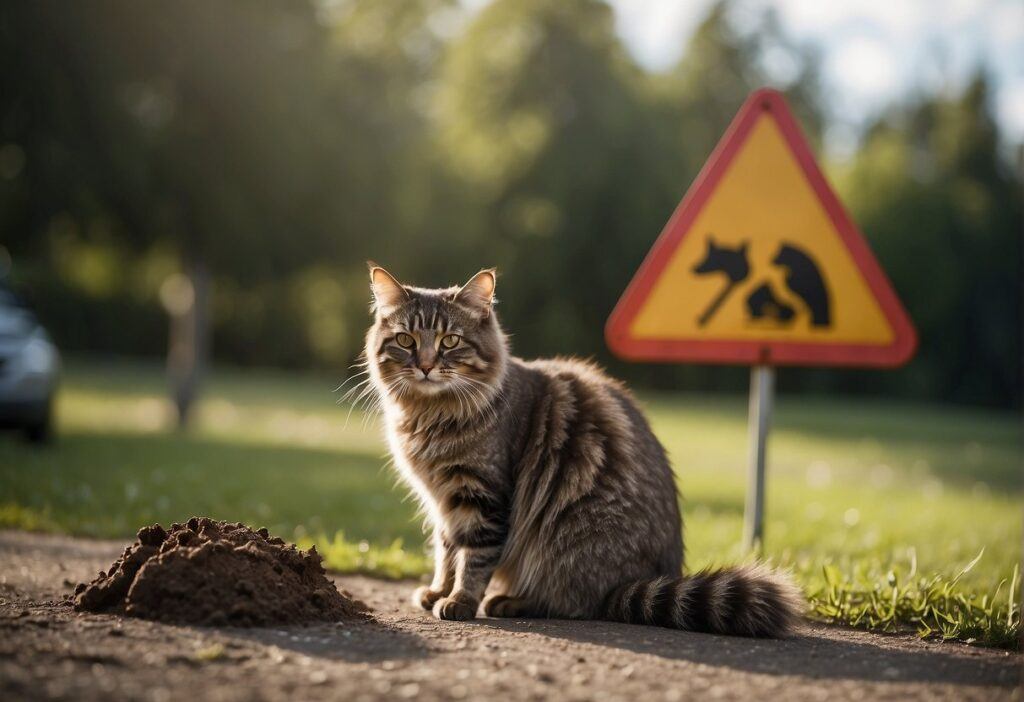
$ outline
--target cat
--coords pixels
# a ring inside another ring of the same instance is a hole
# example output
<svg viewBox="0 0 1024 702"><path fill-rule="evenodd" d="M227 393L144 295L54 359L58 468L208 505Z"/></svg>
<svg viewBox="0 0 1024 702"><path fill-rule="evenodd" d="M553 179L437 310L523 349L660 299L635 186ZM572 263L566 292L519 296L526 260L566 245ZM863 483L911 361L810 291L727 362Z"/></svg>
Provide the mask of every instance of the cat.
<svg viewBox="0 0 1024 702"><path fill-rule="evenodd" d="M366 366L381 400L385 430L396 467L419 500L432 532L435 566L433 581L415 591L413 601L443 620L468 620L481 609L489 617L540 617L600 619L725 634L774 637L788 634L800 619L801 597L786 576L757 564L683 575L682 529L677 490L667 456L628 389L590 362L565 358L525 361L510 355L508 340L494 311L495 270L481 270L463 286L431 290L402 284L383 268L370 263L374 321L366 336Z"/></svg>
<svg viewBox="0 0 1024 702"><path fill-rule="evenodd" d="M829 326L831 322L829 294L818 266L808 254L794 245L783 243L771 263L787 268L786 285L806 304L811 315L811 326Z"/></svg>
<svg viewBox="0 0 1024 702"><path fill-rule="evenodd" d="M770 319L782 324L786 324L792 321L796 313L793 308L777 298L773 291L770 282L765 282L755 289L746 299L748 315L752 320Z"/></svg>

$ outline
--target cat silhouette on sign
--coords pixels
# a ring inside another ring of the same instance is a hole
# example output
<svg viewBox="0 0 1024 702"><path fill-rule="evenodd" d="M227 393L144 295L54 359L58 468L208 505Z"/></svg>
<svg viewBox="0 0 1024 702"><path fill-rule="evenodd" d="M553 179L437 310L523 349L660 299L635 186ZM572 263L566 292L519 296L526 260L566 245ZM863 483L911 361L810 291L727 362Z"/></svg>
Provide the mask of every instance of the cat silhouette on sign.
<svg viewBox="0 0 1024 702"><path fill-rule="evenodd" d="M787 324L794 319L796 312L793 307L778 299L775 295L770 282L765 282L755 289L746 299L746 305L749 316L753 319L773 319L782 324Z"/></svg>
<svg viewBox="0 0 1024 702"><path fill-rule="evenodd" d="M829 327L831 322L829 293L819 267L808 253L795 245L783 242L770 263L785 270L786 287L804 303L810 315L810 325L816 327ZM734 247L717 245L709 234L705 258L692 269L698 275L725 273L726 285L698 318L698 324L703 327L712 319L733 290L750 277L751 270L748 258L748 241ZM789 325L796 317L798 311L777 296L770 282L767 278L746 297L746 310L750 320L770 320L782 325Z"/></svg>

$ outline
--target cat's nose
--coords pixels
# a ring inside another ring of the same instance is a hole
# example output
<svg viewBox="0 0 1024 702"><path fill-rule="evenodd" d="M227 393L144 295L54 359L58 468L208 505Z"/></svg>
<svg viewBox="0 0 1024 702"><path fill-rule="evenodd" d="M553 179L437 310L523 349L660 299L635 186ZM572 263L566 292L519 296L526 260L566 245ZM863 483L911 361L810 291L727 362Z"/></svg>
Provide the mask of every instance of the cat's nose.
<svg viewBox="0 0 1024 702"><path fill-rule="evenodd" d="M434 368L434 364L424 364L420 363L419 366L424 378L427 378L429 374Z"/></svg>

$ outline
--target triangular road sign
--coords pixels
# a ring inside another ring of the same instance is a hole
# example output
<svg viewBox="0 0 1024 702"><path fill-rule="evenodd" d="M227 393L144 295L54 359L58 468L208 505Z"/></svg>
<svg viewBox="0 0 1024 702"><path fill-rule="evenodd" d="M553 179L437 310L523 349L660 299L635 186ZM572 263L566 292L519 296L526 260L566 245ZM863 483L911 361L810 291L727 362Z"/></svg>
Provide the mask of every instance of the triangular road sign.
<svg viewBox="0 0 1024 702"><path fill-rule="evenodd" d="M898 366L911 359L917 343L914 327L866 242L824 178L793 115L779 92L763 89L751 94L652 248L608 320L605 337L612 351L625 359L638 360L783 365Z"/></svg>

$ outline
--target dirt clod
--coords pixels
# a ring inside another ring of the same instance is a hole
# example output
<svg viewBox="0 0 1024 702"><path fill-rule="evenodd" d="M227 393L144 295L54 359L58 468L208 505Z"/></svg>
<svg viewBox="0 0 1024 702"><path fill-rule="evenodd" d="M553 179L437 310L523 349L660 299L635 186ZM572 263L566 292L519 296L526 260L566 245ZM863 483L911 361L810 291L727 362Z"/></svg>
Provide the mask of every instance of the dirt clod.
<svg viewBox="0 0 1024 702"><path fill-rule="evenodd" d="M136 542L128 546L107 572L102 572L90 583L77 585L73 601L77 611L109 612L158 621L213 626L261 626L332 621L362 616L367 606L340 593L327 578L315 547L303 552L262 528L255 531L240 523L231 523L195 516L183 524L173 524L169 531L157 524L139 529Z"/></svg>

